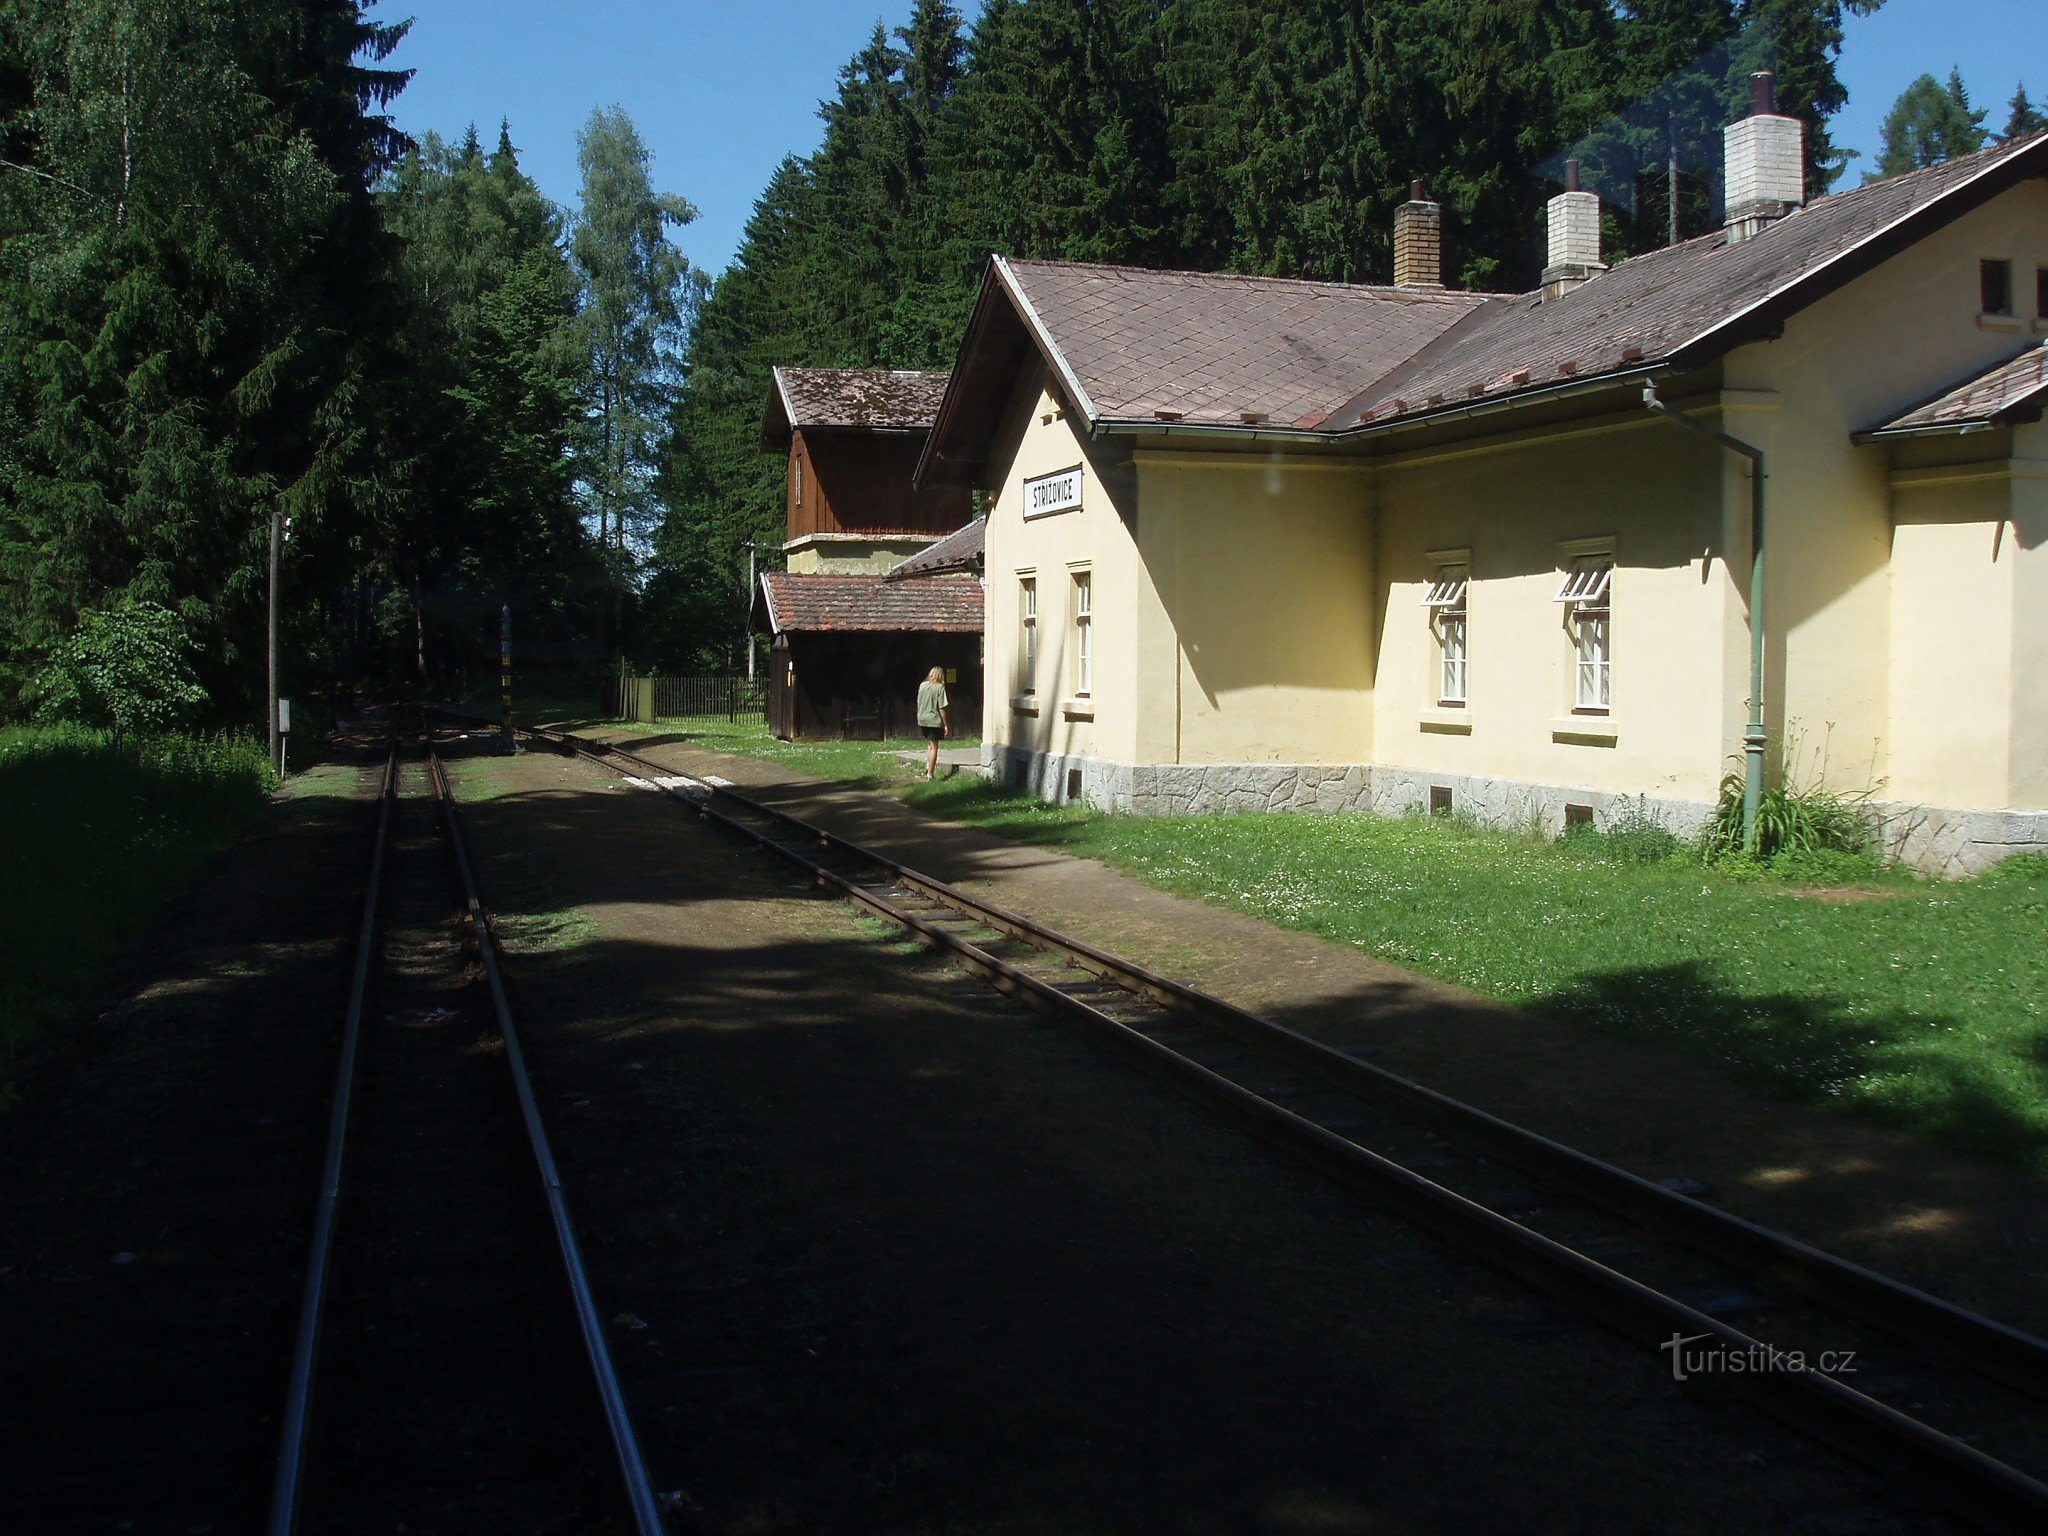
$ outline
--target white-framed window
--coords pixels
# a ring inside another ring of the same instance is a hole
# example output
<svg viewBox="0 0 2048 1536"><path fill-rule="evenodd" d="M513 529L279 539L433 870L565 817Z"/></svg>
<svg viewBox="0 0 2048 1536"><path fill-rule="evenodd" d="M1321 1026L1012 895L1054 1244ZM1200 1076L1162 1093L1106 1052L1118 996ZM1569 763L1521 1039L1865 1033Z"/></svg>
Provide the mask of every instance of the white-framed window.
<svg viewBox="0 0 2048 1536"><path fill-rule="evenodd" d="M1608 714L1612 706L1611 672L1612 646L1610 591L1614 565L1613 552L1609 550L1579 553L1571 559L1557 594L1557 601L1566 605L1566 624L1574 650L1574 713Z"/></svg>
<svg viewBox="0 0 2048 1536"><path fill-rule="evenodd" d="M1092 692L1092 574L1088 569L1074 572L1072 589L1074 626L1075 690L1076 697L1089 697Z"/></svg>
<svg viewBox="0 0 2048 1536"><path fill-rule="evenodd" d="M799 452L792 455L791 461L794 501L796 506L801 507L804 501L803 455Z"/></svg>
<svg viewBox="0 0 2048 1536"><path fill-rule="evenodd" d="M1469 565L1462 563L1438 563L1423 601L1435 634L1438 654L1437 703L1444 707L1462 707L1467 703Z"/></svg>
<svg viewBox="0 0 2048 1536"><path fill-rule="evenodd" d="M1024 576L1019 580L1019 609L1020 623L1018 692L1028 695L1035 691L1038 640L1037 583L1035 576Z"/></svg>

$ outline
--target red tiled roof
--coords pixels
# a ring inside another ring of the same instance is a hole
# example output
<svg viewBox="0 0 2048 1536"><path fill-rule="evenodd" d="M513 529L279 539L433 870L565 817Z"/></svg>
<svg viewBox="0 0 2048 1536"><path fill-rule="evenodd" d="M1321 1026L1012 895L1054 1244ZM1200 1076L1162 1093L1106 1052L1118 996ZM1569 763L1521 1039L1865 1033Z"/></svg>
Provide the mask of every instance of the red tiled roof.
<svg viewBox="0 0 2048 1536"><path fill-rule="evenodd" d="M2038 417L2048 402L2048 345L2034 345L2015 357L1997 365L1904 412L1866 428L1857 434L1858 438L1960 430L2001 425L2017 419Z"/></svg>
<svg viewBox="0 0 2048 1536"><path fill-rule="evenodd" d="M773 372L763 425L763 447L770 450L786 447L792 428L807 430L845 429L895 431L928 429L935 417L949 378L946 372L862 369L776 368Z"/></svg>
<svg viewBox="0 0 2048 1536"><path fill-rule="evenodd" d="M984 552L986 518L977 518L901 563L888 573L886 579L892 581L943 574L977 572L981 566Z"/></svg>
<svg viewBox="0 0 2048 1536"><path fill-rule="evenodd" d="M964 577L931 577L891 582L881 575L867 574L764 572L760 581L772 632L980 632L983 627L983 591L979 581Z"/></svg>

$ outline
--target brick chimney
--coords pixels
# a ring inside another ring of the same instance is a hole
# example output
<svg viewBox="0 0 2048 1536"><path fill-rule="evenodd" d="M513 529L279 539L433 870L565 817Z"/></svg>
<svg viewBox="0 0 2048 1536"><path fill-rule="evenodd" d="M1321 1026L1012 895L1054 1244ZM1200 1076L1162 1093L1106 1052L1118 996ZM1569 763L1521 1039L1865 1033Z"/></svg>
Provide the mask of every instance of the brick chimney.
<svg viewBox="0 0 2048 1536"><path fill-rule="evenodd" d="M1440 205L1427 198L1422 180L1411 182L1410 199L1396 208L1394 224L1394 284L1401 289L1434 290L1441 288L1441 236L1442 214Z"/></svg>
<svg viewBox="0 0 2048 1536"><path fill-rule="evenodd" d="M1726 226L1729 244L1742 242L1804 203L1802 120L1776 113L1774 102L1774 75L1768 70L1751 74L1751 114L1724 127Z"/></svg>
<svg viewBox="0 0 2048 1536"><path fill-rule="evenodd" d="M1601 257L1601 213L1598 195L1580 188L1578 160L1568 160L1565 166L1565 190L1550 200L1547 207L1547 265L1542 275L1543 297L1546 301L1558 298L1606 269Z"/></svg>

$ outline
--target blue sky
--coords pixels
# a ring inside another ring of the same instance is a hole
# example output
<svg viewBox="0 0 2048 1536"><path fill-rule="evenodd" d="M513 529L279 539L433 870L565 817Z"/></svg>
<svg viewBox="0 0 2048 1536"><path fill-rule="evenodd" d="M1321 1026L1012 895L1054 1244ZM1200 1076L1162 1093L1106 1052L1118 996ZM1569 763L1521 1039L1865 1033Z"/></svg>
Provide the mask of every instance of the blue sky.
<svg viewBox="0 0 2048 1536"><path fill-rule="evenodd" d="M691 261L715 273L730 261L755 198L783 155L813 150L822 130L815 108L879 19L895 26L909 14L908 0L442 0L382 0L382 17L414 16L414 30L392 62L418 71L394 109L402 129L457 135L472 121L492 140L500 117L509 118L525 167L551 199L573 205L578 188L575 134L594 107L618 103L631 115L653 153L658 186L687 196L701 212L676 238ZM2041 27L2042 0L1889 0L1873 17L1851 19L1840 69L1852 99L1834 125L1838 141L1873 156L1881 118L1900 89L1923 70L1941 76L1956 64L1991 128L2001 127L2014 83L2024 77L2035 100L2048 99L2048 30Z"/></svg>

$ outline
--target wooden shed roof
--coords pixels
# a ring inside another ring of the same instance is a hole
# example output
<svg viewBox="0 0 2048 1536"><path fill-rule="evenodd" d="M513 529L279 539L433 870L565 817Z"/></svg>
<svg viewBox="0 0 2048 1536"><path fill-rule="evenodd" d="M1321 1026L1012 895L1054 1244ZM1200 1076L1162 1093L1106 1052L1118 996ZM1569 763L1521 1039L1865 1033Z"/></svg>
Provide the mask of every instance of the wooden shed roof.
<svg viewBox="0 0 2048 1536"><path fill-rule="evenodd" d="M764 451L786 451L793 429L811 431L924 432L933 424L950 375L943 371L797 368L775 367L765 408L761 444Z"/></svg>
<svg viewBox="0 0 2048 1536"><path fill-rule="evenodd" d="M842 632L940 632L979 633L983 627L983 588L978 580L955 576L938 576L893 582L882 575L820 572L794 573L777 571L761 573L761 593L771 633Z"/></svg>

